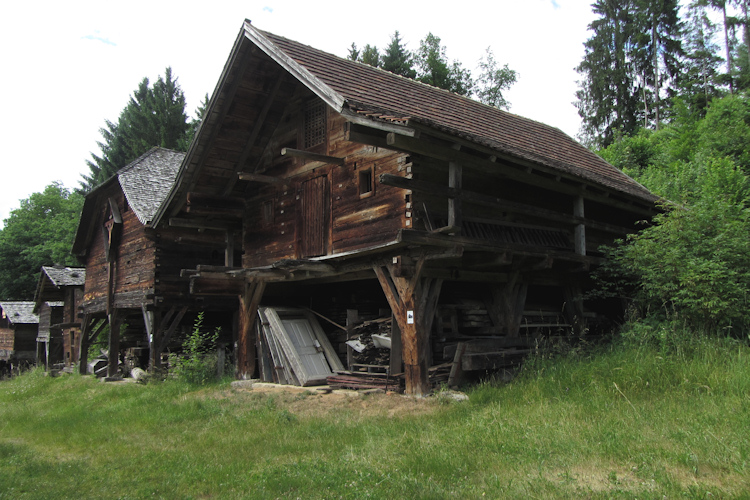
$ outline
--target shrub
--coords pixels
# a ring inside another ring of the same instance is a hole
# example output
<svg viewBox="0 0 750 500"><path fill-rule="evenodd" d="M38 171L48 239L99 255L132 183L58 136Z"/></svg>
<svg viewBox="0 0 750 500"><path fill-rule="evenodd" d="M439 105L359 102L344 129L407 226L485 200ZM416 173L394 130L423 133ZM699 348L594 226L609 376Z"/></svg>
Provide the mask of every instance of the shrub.
<svg viewBox="0 0 750 500"><path fill-rule="evenodd" d="M220 333L220 328L216 328L213 332L203 331L203 311L197 315L192 331L183 342L183 351L181 355L174 354L170 355L171 374L176 378L192 384L203 385L217 378L217 370L218 356L216 350L216 343Z"/></svg>

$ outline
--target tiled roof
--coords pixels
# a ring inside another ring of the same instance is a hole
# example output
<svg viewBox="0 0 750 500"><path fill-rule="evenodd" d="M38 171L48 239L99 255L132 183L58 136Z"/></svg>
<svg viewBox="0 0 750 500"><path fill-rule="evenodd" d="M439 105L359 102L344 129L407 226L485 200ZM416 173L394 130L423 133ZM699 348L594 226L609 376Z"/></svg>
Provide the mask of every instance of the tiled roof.
<svg viewBox="0 0 750 500"><path fill-rule="evenodd" d="M175 180L180 165L184 157L185 153L157 147L153 148L118 172L118 179L130 205L141 223L146 224L152 221L157 210L168 194Z"/></svg>
<svg viewBox="0 0 750 500"><path fill-rule="evenodd" d="M0 304L0 308L12 324L39 324L39 316L33 313L35 303L31 301L2 301Z"/></svg>
<svg viewBox="0 0 750 500"><path fill-rule="evenodd" d="M65 286L81 286L85 284L85 268L57 267L59 266L43 266L42 269L54 286L58 287Z"/></svg>
<svg viewBox="0 0 750 500"><path fill-rule="evenodd" d="M490 148L498 152L526 160L650 201L657 199L647 189L556 128L492 107L484 105L474 100L375 68L345 59L270 33L260 31L246 23L245 29L256 37L260 35L270 41L278 52L289 57L337 94L333 99L343 98L346 106L355 111L378 113L399 121L420 123Z"/></svg>

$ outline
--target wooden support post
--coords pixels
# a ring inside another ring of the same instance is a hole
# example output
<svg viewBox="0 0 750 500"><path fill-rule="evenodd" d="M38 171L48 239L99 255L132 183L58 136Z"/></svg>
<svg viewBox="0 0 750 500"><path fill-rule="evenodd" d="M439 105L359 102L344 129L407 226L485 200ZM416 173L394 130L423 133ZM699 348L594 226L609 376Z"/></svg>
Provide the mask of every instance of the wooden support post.
<svg viewBox="0 0 750 500"><path fill-rule="evenodd" d="M113 378L119 376L119 359L120 337L121 320L120 315L117 309L113 309L108 318L109 326L110 326L108 348L108 359L107 378Z"/></svg>
<svg viewBox="0 0 750 500"><path fill-rule="evenodd" d="M508 281L503 288L494 288L492 291L492 302L488 311L492 320L496 327L502 328L504 334L509 337L518 337L528 290L528 285L518 271L514 271L509 274Z"/></svg>
<svg viewBox="0 0 750 500"><path fill-rule="evenodd" d="M448 198L448 227L452 229L452 233L456 234L460 234L462 221L462 205L461 198L458 196ZM462 186L462 166L456 162L449 162L449 188L455 189L455 192L460 193Z"/></svg>
<svg viewBox="0 0 750 500"><path fill-rule="evenodd" d="M153 334L151 337L149 345L150 349L149 356L149 371L153 373L157 372L161 370L161 355L189 308L185 306L178 310L177 307L172 307L164 314L156 327L156 318L153 319Z"/></svg>
<svg viewBox="0 0 750 500"><path fill-rule="evenodd" d="M586 247L585 224L581 223L575 226L574 233L574 239L575 253L581 255L586 255ZM584 198L581 196L577 196L574 201L574 216L584 218Z"/></svg>
<svg viewBox="0 0 750 500"><path fill-rule="evenodd" d="M401 331L398 322L395 317L395 315L392 311L391 324L391 347L389 369L389 373L392 374L402 373L403 369L402 346Z"/></svg>
<svg viewBox="0 0 750 500"><path fill-rule="evenodd" d="M227 230L225 234L225 241L226 245L225 250L225 267L234 267L234 249L235 245L233 232L231 230Z"/></svg>
<svg viewBox="0 0 750 500"><path fill-rule="evenodd" d="M581 332L585 329L584 306L583 307L582 288L576 283L565 286L563 290L565 302L565 312L569 323L573 325L577 333Z"/></svg>
<svg viewBox="0 0 750 500"><path fill-rule="evenodd" d="M244 293L239 298L240 305L238 335L236 349L236 378L243 379L251 378L254 374L256 367L256 338L254 326L258 308L265 289L265 281L259 280L246 283Z"/></svg>
<svg viewBox="0 0 750 500"><path fill-rule="evenodd" d="M429 329L431 327L442 283L441 279L419 279L425 259L422 255L413 268L401 265L399 270L392 263L385 266L375 264L373 268L390 305L395 319L401 332L401 343L407 394L418 396L427 395L430 391L428 376ZM396 262L402 263L408 257L399 257ZM409 274L404 276L404 269L409 269Z"/></svg>

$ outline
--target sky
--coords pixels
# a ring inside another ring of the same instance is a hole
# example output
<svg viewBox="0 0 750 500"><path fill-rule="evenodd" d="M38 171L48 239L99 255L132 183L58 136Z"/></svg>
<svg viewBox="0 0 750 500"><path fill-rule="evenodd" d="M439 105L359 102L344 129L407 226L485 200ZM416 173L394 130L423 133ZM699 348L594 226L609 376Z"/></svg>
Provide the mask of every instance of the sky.
<svg viewBox="0 0 750 500"><path fill-rule="evenodd" d="M170 66L186 96L188 114L192 116L205 94L211 95L245 18L256 27L343 57L353 41L359 48L368 43L384 49L397 29L408 49L415 50L428 32L440 37L450 60L459 60L476 78L478 61L490 46L499 65L507 64L520 75L517 82L506 95L511 104L510 112L560 128L570 136L577 135L581 121L573 104L579 76L574 69L584 56L583 44L589 36L587 26L593 19L589 0L508 0L447 2L435 1L321 1L261 0L194 2L164 0L50 1L5 1L0 8L0 45L2 49L0 86L4 119L0 123L0 223L30 195L57 180L70 189L78 187L91 152L98 153L99 130L107 120L115 121L144 76L153 82Z"/></svg>

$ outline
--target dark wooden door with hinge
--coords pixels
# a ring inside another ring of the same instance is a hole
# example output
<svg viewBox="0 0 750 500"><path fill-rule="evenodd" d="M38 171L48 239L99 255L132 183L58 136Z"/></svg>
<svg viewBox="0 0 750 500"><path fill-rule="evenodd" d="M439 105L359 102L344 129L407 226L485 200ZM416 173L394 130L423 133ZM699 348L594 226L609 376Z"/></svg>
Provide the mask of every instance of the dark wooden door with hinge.
<svg viewBox="0 0 750 500"><path fill-rule="evenodd" d="M301 219L299 247L301 258L326 255L328 250L329 188L327 175L321 175L301 183Z"/></svg>

